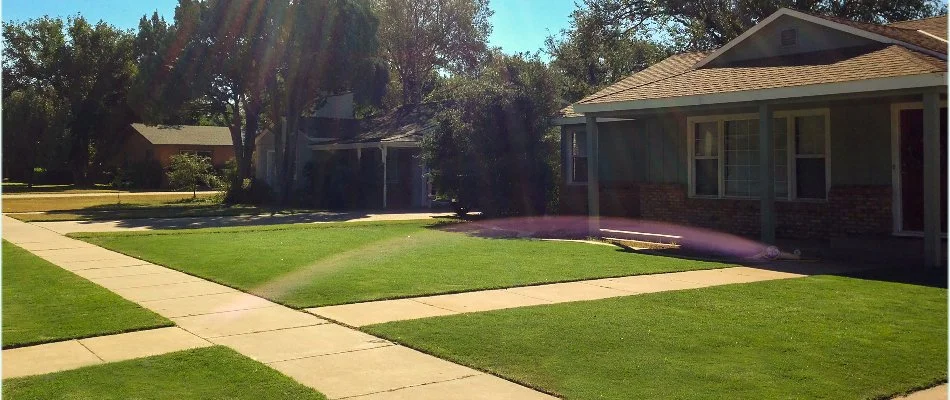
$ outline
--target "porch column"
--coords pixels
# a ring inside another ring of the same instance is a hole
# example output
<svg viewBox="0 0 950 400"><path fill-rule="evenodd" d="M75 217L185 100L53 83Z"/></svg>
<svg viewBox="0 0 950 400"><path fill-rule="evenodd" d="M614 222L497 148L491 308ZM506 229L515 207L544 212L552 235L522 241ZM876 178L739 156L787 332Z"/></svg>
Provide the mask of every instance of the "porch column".
<svg viewBox="0 0 950 400"><path fill-rule="evenodd" d="M768 104L759 104L759 128L760 188L760 208L761 230L761 242L768 244L775 244L775 217L774 202L775 198L774 187L774 150L773 121L772 112Z"/></svg>
<svg viewBox="0 0 950 400"><path fill-rule="evenodd" d="M382 202L383 210L387 208L387 178L388 173L387 160L387 147L381 145L381 159L383 170L382 189Z"/></svg>
<svg viewBox="0 0 950 400"><path fill-rule="evenodd" d="M923 94L923 167L924 239L924 251L925 267L938 267L941 262L941 241L940 237L941 215L940 149L940 100L938 91L931 91Z"/></svg>
<svg viewBox="0 0 950 400"><path fill-rule="evenodd" d="M599 234L599 173L598 169L599 163L599 135L596 117L590 116L586 116L586 124L588 176L587 183L589 226L589 233L593 235Z"/></svg>

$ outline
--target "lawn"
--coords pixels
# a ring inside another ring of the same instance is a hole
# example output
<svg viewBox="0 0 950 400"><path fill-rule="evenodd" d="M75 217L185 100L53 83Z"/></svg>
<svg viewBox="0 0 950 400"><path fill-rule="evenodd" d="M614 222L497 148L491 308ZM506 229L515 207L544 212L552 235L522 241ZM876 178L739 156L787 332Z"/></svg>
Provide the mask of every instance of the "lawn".
<svg viewBox="0 0 950 400"><path fill-rule="evenodd" d="M943 382L947 380L947 289L833 276L816 277L724 286L584 302L541 306L381 324L364 328L371 333L571 399L599 399L686 398L737 399L810 398L847 399L882 398Z"/></svg>
<svg viewBox="0 0 950 400"><path fill-rule="evenodd" d="M435 229L431 221L320 224L137 233L77 234L73 236L101 246L238 288L295 307L308 307L364 301L525 285L538 283L725 267L725 264L689 261L623 252L614 247L588 244L517 239L489 239Z"/></svg>
<svg viewBox="0 0 950 400"><path fill-rule="evenodd" d="M3 397L9 399L246 399L250 400L269 399L326 399L321 394L262 364L252 360L224 347L217 346L113 363L92 366L74 370L38 376L3 380Z"/></svg>
<svg viewBox="0 0 950 400"><path fill-rule="evenodd" d="M244 215L258 215L276 213L289 213L300 212L296 210L274 209L265 207L246 205L225 205L208 201L208 202L187 203L183 204L175 202L163 205L134 205L124 204L122 209L106 209L110 206L92 207L82 210L61 210L33 213L6 214L11 217L26 222L72 221L87 220L115 220L145 218L173 218Z"/></svg>
<svg viewBox="0 0 950 400"><path fill-rule="evenodd" d="M172 325L170 321L72 273L55 266L4 240L2 246L2 338L3 348L7 348L61 340L94 336Z"/></svg>
<svg viewBox="0 0 950 400"><path fill-rule="evenodd" d="M89 188L81 188L71 184L36 184L31 187L25 183L17 182L2 182L2 190L3 194L22 194L57 193L109 193L120 192L110 185L96 184Z"/></svg>
<svg viewBox="0 0 950 400"><path fill-rule="evenodd" d="M2 213L58 211L63 210L82 210L86 211L105 210L117 210L133 208L140 208L144 206L175 206L179 207L198 206L205 206L209 203L191 201L192 193L178 192L171 192L160 194L135 194L117 193L92 194L63 197L35 197L23 195L3 196ZM204 193L198 195L198 199L208 199L214 196L214 193Z"/></svg>

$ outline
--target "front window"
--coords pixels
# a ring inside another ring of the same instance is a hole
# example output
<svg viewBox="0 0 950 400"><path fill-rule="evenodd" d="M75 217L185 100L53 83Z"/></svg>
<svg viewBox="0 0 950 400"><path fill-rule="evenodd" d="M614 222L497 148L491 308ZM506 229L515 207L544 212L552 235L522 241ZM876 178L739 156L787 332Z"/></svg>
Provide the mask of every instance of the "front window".
<svg viewBox="0 0 950 400"><path fill-rule="evenodd" d="M570 134L570 159L569 182L574 183L586 183L588 178L587 147L586 132L582 131L578 131Z"/></svg>
<svg viewBox="0 0 950 400"><path fill-rule="evenodd" d="M754 114L690 118L691 168L690 193L694 196L708 197L757 198L760 190L759 151L760 134L758 120ZM776 198L791 199L825 199L827 190L827 147L828 139L826 110L814 110L776 113L773 124L774 189Z"/></svg>

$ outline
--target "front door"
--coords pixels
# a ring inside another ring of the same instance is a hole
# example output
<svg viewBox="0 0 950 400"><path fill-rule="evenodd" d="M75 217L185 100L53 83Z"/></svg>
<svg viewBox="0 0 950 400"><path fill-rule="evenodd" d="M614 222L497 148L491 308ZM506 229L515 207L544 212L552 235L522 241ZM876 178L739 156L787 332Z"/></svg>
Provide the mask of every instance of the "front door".
<svg viewBox="0 0 950 400"><path fill-rule="evenodd" d="M923 202L923 109L900 109L898 115L899 141L899 166L900 190L901 232L922 232L924 223ZM942 117L940 126L941 140L941 160L940 164L941 172L941 189L942 197L941 201L942 213L941 221L947 221L947 109L943 107L940 111ZM946 224L941 223L941 232L947 232Z"/></svg>

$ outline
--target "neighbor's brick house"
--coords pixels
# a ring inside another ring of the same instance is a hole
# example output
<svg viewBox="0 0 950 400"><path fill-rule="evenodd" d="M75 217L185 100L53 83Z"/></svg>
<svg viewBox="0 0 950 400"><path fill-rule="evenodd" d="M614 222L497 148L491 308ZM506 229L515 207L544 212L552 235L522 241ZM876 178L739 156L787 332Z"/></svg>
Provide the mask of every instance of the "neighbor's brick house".
<svg viewBox="0 0 950 400"><path fill-rule="evenodd" d="M928 265L940 262L940 234L946 232L947 207L946 16L884 25L866 24L781 9L717 51L674 55L562 110L557 122L562 126L563 181L560 201L563 212L643 218L716 229L771 241L775 238L816 239L856 236L924 236Z"/></svg>
<svg viewBox="0 0 950 400"><path fill-rule="evenodd" d="M115 161L118 166L157 161L163 170L167 169L173 155L184 153L194 153L208 157L215 168L219 169L223 167L227 161L234 158L234 154L230 132L228 127L171 125L147 126L143 124L136 123L129 125L125 132L125 139L122 150ZM162 187L167 183L163 175L162 180Z"/></svg>

